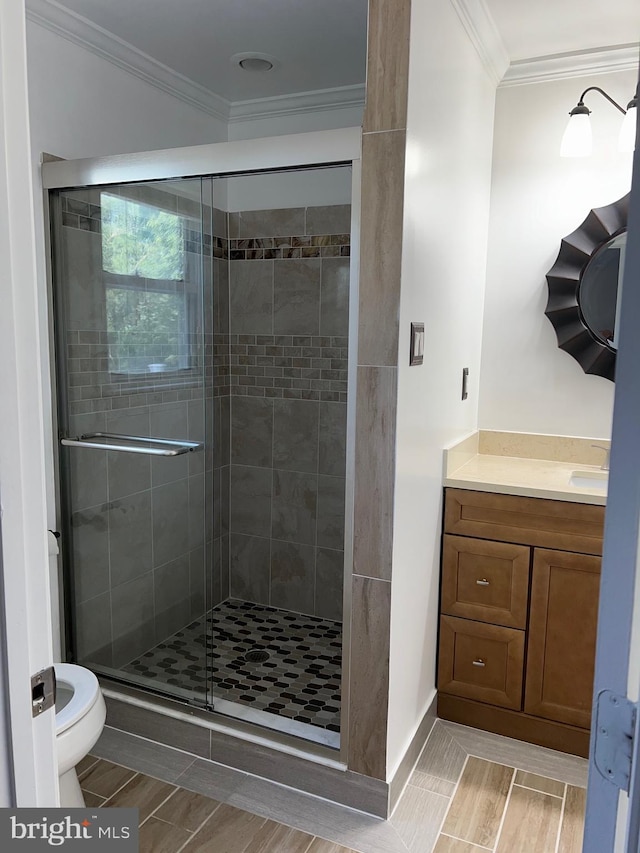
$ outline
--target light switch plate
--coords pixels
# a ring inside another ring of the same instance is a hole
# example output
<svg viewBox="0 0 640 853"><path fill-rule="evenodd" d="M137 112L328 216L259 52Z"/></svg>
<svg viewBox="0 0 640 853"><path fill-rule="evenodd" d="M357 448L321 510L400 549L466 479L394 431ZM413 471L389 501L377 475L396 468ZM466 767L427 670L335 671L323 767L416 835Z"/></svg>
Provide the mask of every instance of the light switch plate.
<svg viewBox="0 0 640 853"><path fill-rule="evenodd" d="M424 323L411 323L410 356L410 365L419 365L423 363L424 351L424 340L425 338Z"/></svg>

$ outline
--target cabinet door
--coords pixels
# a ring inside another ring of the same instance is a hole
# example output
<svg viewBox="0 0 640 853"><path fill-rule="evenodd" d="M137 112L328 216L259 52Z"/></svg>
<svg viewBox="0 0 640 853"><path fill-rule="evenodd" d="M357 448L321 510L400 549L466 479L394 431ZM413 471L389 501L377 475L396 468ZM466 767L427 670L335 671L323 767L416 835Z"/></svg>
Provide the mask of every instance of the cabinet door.
<svg viewBox="0 0 640 853"><path fill-rule="evenodd" d="M590 727L595 655L599 585L601 559L594 556L540 549L534 549L529 632L525 685L525 711L530 714L586 728Z"/></svg>

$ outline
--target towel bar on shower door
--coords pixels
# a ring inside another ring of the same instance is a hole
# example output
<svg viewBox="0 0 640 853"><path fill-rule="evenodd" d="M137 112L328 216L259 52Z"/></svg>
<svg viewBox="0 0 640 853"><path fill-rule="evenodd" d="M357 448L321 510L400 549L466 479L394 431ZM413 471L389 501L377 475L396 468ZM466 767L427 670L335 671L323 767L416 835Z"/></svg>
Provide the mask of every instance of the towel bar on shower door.
<svg viewBox="0 0 640 853"><path fill-rule="evenodd" d="M95 449L119 451L123 452L170 457L203 449L204 444L197 442L165 439L97 432L82 435L77 438L61 438L61 444L65 446L83 447ZM107 441L129 442L132 444L111 444ZM147 445L151 444L157 446L138 446L142 444Z"/></svg>

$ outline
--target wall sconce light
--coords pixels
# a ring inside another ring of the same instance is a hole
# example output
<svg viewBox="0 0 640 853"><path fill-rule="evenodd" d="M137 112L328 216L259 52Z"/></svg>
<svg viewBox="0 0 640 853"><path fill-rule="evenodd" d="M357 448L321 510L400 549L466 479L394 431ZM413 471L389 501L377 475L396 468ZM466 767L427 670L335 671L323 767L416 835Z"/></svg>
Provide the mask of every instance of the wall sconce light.
<svg viewBox="0 0 640 853"><path fill-rule="evenodd" d="M637 101L638 91L628 104L626 110L612 98L601 88L594 86L586 89L581 95L577 105L569 113L570 117L562 140L560 154L564 157L578 157L587 156L592 153L592 134L589 116L591 111L586 107L583 100L586 94L591 91L597 91L602 95L617 109L625 116L620 130L618 147L620 151L633 151L635 147L636 133Z"/></svg>

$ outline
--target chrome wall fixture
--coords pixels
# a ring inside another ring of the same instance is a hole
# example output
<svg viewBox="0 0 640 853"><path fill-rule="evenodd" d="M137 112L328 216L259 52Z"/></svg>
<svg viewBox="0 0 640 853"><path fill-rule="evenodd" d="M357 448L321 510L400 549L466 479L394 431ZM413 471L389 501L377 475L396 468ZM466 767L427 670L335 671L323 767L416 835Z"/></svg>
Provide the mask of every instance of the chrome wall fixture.
<svg viewBox="0 0 640 853"><path fill-rule="evenodd" d="M586 89L581 95L577 104L569 113L570 117L562 140L560 154L564 157L576 157L589 156L592 152L592 136L591 125L589 117L591 112L584 103L584 98L590 91L597 91L618 110L623 114L624 118L620 129L618 145L620 151L632 152L635 147L636 138L637 100L638 94L637 89L633 98L628 102L626 110L601 88L593 86Z"/></svg>

